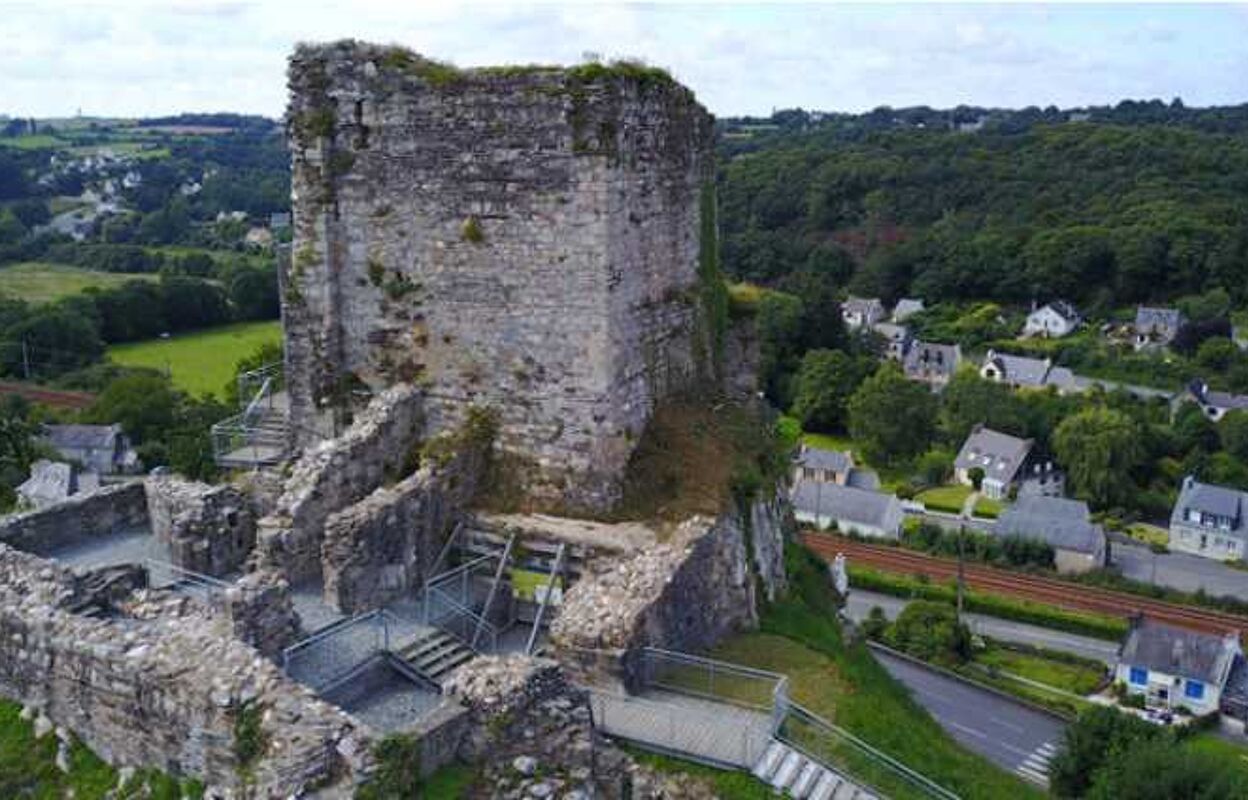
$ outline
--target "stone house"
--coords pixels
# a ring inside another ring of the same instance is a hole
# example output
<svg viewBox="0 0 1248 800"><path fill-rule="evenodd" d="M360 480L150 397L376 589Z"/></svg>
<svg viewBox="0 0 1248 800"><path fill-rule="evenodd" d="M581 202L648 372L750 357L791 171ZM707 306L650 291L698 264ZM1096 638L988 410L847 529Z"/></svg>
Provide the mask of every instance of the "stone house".
<svg viewBox="0 0 1248 800"><path fill-rule="evenodd" d="M858 298L850 296L841 306L842 319L846 327L851 331L869 329L885 318L885 310L879 298Z"/></svg>
<svg viewBox="0 0 1248 800"><path fill-rule="evenodd" d="M1057 300L1033 310L1028 316L1024 326L1023 335L1030 337L1060 338L1071 333L1082 324L1083 318L1075 307L1068 302Z"/></svg>
<svg viewBox="0 0 1248 800"><path fill-rule="evenodd" d="M900 539L904 511L896 495L846 486L802 480L792 489L791 496L795 519L823 530L835 526L839 531L879 538Z"/></svg>
<svg viewBox="0 0 1248 800"><path fill-rule="evenodd" d="M1133 328L1134 332L1134 348L1138 351L1153 348L1169 346L1186 320L1179 309L1138 306Z"/></svg>
<svg viewBox="0 0 1248 800"><path fill-rule="evenodd" d="M120 424L104 425L44 425L42 439L66 460L80 464L84 469L102 475L133 474L139 471L141 466L136 452L131 445Z"/></svg>
<svg viewBox="0 0 1248 800"><path fill-rule="evenodd" d="M1236 633L1221 635L1186 630L1141 617L1136 617L1121 649L1115 671L1115 679L1123 684L1130 694L1143 696L1148 707L1167 710L1184 707L1197 716L1218 711L1222 694L1236 659L1242 653Z"/></svg>
<svg viewBox="0 0 1248 800"><path fill-rule="evenodd" d="M1064 490L1064 478L1052 461L1038 458L1033 455L1033 441L1016 437L986 428L978 423L972 430L955 459L954 468L956 481L965 485L973 485L972 472L976 469L982 470L983 478L980 491L988 498L1000 500L1008 498L1015 488L1018 496L1035 495L1060 496Z"/></svg>
<svg viewBox="0 0 1248 800"><path fill-rule="evenodd" d="M1032 495L1021 497L1001 514L996 526L996 535L1041 540L1053 547L1057 572L1064 574L1079 574L1104 567L1107 563L1108 549L1106 536L1101 526L1093 523L1086 503L1058 497Z"/></svg>
<svg viewBox="0 0 1248 800"><path fill-rule="evenodd" d="M1248 395L1239 395L1221 391L1210 390L1207 383L1202 380L1197 379L1188 384L1183 393L1178 396L1176 403L1193 402L1199 405L1209 419L1215 422L1219 421L1225 414L1233 410L1248 410Z"/></svg>
<svg viewBox="0 0 1248 800"><path fill-rule="evenodd" d="M909 330L906 326L887 322L877 322L871 329L883 339L885 346L884 355L888 358L899 361L904 359L911 345L912 337Z"/></svg>
<svg viewBox="0 0 1248 800"><path fill-rule="evenodd" d="M900 323L905 321L909 317L925 310L923 299L901 298L898 301L892 312L892 321L895 323Z"/></svg>
<svg viewBox="0 0 1248 800"><path fill-rule="evenodd" d="M962 357L960 345L915 341L908 350L903 361L903 371L907 378L926 383L937 389L943 388L953 377L961 363Z"/></svg>
<svg viewBox="0 0 1248 800"><path fill-rule="evenodd" d="M1178 498L1172 511L1169 532L1169 547L1175 550L1220 560L1243 560L1245 553L1245 543L1248 538L1248 521L1245 516L1248 493L1226 487L1198 482L1190 475L1184 478Z"/></svg>
<svg viewBox="0 0 1248 800"><path fill-rule="evenodd" d="M81 472L72 464L44 459L39 459L31 465L29 478L16 488L16 492L25 504L35 509L42 509L63 501L77 494L93 491L99 487L99 475L93 472Z"/></svg>
<svg viewBox="0 0 1248 800"><path fill-rule="evenodd" d="M1054 366L1051 359L1040 359L997 352L990 349L980 370L981 377L987 380L1006 384L1014 388L1045 388L1051 386L1063 394L1081 390L1073 372L1064 367Z"/></svg>
<svg viewBox="0 0 1248 800"><path fill-rule="evenodd" d="M803 444L794 462L794 483L805 481L843 485L847 484L849 476L853 469L852 453L818 448Z"/></svg>

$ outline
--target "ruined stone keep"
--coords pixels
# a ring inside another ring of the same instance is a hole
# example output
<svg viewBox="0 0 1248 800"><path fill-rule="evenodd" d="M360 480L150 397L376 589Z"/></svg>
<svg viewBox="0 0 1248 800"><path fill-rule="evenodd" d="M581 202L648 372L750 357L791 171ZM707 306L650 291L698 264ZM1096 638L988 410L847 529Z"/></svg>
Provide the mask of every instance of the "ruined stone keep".
<svg viewBox="0 0 1248 800"><path fill-rule="evenodd" d="M501 445L533 470L537 495L575 507L604 508L618 498L621 473L656 401L703 371L714 372L720 332L707 300L706 271L715 267L712 119L688 90L657 70L632 65L456 69L396 48L344 42L300 48L291 60L289 123L293 163L294 231L292 263L283 280L283 309L292 422L302 445L335 433L354 398L400 382L414 382L426 391L427 435L454 427L473 404L501 412Z"/></svg>

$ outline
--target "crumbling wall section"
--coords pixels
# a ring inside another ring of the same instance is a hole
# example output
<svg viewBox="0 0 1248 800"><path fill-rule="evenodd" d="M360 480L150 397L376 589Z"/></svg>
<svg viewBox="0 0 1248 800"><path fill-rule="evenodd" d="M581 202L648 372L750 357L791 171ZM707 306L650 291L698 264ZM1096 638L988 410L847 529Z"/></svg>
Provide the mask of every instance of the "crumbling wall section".
<svg viewBox="0 0 1248 800"><path fill-rule="evenodd" d="M146 481L147 500L153 534L168 546L171 562L185 569L212 576L221 576L236 572L241 568L255 542L256 524L248 498L242 491L231 485L213 485L170 477L156 477Z"/></svg>
<svg viewBox="0 0 1248 800"><path fill-rule="evenodd" d="M551 628L552 643L572 661L592 670L605 666L594 654L603 652L627 654L645 646L693 652L711 647L727 634L756 626L758 589L771 596L783 586L783 501L757 502L744 514L734 510L714 518L699 516L682 523L667 542L653 545L625 559L612 561L572 586Z"/></svg>
<svg viewBox="0 0 1248 800"><path fill-rule="evenodd" d="M299 632L299 619L293 605L289 583L276 571L262 570L245 574L226 590L223 600L223 611L235 638L253 647L262 654L276 661L282 650L297 639Z"/></svg>
<svg viewBox="0 0 1248 800"><path fill-rule="evenodd" d="M371 732L282 675L273 664L233 638L217 617L203 614L189 598L170 594L141 592L109 618L79 616L67 609L77 595L72 574L46 561L0 545L0 692L73 731L88 747L112 763L198 777L214 789L238 795L247 776L256 797L296 795L309 786L345 778L365 768ZM240 721L250 717L260 723L254 759L240 741Z"/></svg>
<svg viewBox="0 0 1248 800"><path fill-rule="evenodd" d="M714 177L712 120L687 89L654 70L602 66L457 70L397 48L342 42L297 49L289 66L294 233L292 266L283 279L288 383L294 427L307 440L326 430L352 388L415 381L427 387L432 430L454 429L472 404L501 409L501 445L524 461L536 478L528 489L551 506L605 508L618 498L620 477L655 401L694 373L699 338L706 334L699 306L700 198Z"/></svg>
<svg viewBox="0 0 1248 800"><path fill-rule="evenodd" d="M40 510L14 515L0 522L0 542L31 553L42 554L83 541L98 537L145 529L149 523L147 504L143 482L135 481L107 487L85 494L75 495L64 501Z"/></svg>
<svg viewBox="0 0 1248 800"><path fill-rule="evenodd" d="M416 463L424 425L423 396L420 389L406 383L384 390L357 417L353 425L339 438L322 442L307 451L294 466L275 512L259 521L257 565L278 568L292 581L321 575L321 552L326 524L332 514L363 498L387 481L403 474Z"/></svg>

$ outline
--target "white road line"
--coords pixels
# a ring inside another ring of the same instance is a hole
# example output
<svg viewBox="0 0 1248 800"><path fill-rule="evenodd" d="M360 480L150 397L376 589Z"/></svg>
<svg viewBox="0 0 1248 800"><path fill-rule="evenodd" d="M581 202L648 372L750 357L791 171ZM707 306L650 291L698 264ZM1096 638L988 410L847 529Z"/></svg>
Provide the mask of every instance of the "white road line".
<svg viewBox="0 0 1248 800"><path fill-rule="evenodd" d="M1039 773L1024 766L1020 766L1015 770L1017 774L1025 778L1043 786L1048 786L1048 781L1047 775Z"/></svg>
<svg viewBox="0 0 1248 800"><path fill-rule="evenodd" d="M979 738L987 738L987 734L981 731L971 728L950 720L947 720L949 725Z"/></svg>

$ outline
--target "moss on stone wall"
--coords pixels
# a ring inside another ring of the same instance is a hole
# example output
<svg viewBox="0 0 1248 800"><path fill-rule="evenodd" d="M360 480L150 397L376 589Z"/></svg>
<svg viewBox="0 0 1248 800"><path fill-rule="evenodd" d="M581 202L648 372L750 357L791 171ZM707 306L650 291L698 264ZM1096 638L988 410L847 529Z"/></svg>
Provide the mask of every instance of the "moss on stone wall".
<svg viewBox="0 0 1248 800"><path fill-rule="evenodd" d="M699 237L698 280L708 358L703 373L718 381L723 376L723 356L730 304L728 290L720 269L716 193L713 181L706 181L701 188L699 202Z"/></svg>

